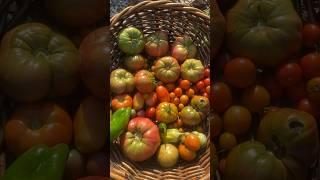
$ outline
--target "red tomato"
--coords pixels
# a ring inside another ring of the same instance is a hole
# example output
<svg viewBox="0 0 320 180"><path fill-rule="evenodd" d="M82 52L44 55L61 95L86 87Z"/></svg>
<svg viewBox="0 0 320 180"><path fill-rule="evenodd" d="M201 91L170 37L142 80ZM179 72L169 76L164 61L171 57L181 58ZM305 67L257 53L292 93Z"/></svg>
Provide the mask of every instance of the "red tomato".
<svg viewBox="0 0 320 180"><path fill-rule="evenodd" d="M209 94L210 94L210 86L207 86L206 89L206 93Z"/></svg>
<svg viewBox="0 0 320 180"><path fill-rule="evenodd" d="M190 90L189 88L186 92L186 95L190 98L192 98L194 96L195 92L191 87Z"/></svg>
<svg viewBox="0 0 320 180"><path fill-rule="evenodd" d="M191 84L192 83L188 80L181 80L179 84L180 88L183 88L181 89L186 90L190 88Z"/></svg>
<svg viewBox="0 0 320 180"><path fill-rule="evenodd" d="M174 99L175 97L175 93L173 92L172 91L169 95L171 99Z"/></svg>
<svg viewBox="0 0 320 180"><path fill-rule="evenodd" d="M306 96L305 84L302 82L301 82L291 87L287 88L287 96L292 100L295 102L297 102L303 98L307 97Z"/></svg>
<svg viewBox="0 0 320 180"><path fill-rule="evenodd" d="M182 94L182 89L178 87L179 88L175 88L173 92L175 93L176 97L180 97Z"/></svg>
<svg viewBox="0 0 320 180"><path fill-rule="evenodd" d="M177 97L174 98L172 103L173 103L178 106L180 102L180 99Z"/></svg>
<svg viewBox="0 0 320 180"><path fill-rule="evenodd" d="M196 85L197 89L200 91L202 91L205 87L205 83L202 81L198 81Z"/></svg>
<svg viewBox="0 0 320 180"><path fill-rule="evenodd" d="M283 94L283 89L276 80L276 78L272 76L268 76L264 79L263 84L264 86L268 91L272 100L275 100L280 99Z"/></svg>
<svg viewBox="0 0 320 180"><path fill-rule="evenodd" d="M143 94L143 97L145 101L145 104L150 107L155 106L157 102L157 94L154 92L149 93Z"/></svg>
<svg viewBox="0 0 320 180"><path fill-rule="evenodd" d="M301 81L302 77L302 71L300 67L297 63L290 62L279 67L279 68L277 71L277 80L279 84L283 87L289 87L294 85L300 81Z"/></svg>
<svg viewBox="0 0 320 180"><path fill-rule="evenodd" d="M307 23L309 24L305 24L302 31L303 39L303 43L305 47L311 48L315 47L316 43L320 41L320 29L319 25L312 23Z"/></svg>
<svg viewBox="0 0 320 180"><path fill-rule="evenodd" d="M319 113L317 108L318 108L316 104L312 102L308 99L306 98L301 99L298 103L297 102L296 109L307 112L308 113L312 115L316 118L318 118L320 113Z"/></svg>
<svg viewBox="0 0 320 180"><path fill-rule="evenodd" d="M156 91L158 100L161 102L170 102L170 96L168 90L163 86L157 86Z"/></svg>
<svg viewBox="0 0 320 180"><path fill-rule="evenodd" d="M143 110L139 110L136 114L137 117L145 117L146 115L145 111Z"/></svg>
<svg viewBox="0 0 320 180"><path fill-rule="evenodd" d="M316 52L314 53L310 53L306 55L301 59L300 64L301 67L303 72L304 76L309 79L315 77L320 76L320 54Z"/></svg>
<svg viewBox="0 0 320 180"><path fill-rule="evenodd" d="M149 107L148 109L147 107L146 113L146 117L150 118L154 118L155 116L156 110L157 109L153 107Z"/></svg>
<svg viewBox="0 0 320 180"><path fill-rule="evenodd" d="M203 81L205 85L206 86L210 86L210 78L207 78L203 80Z"/></svg>
<svg viewBox="0 0 320 180"><path fill-rule="evenodd" d="M210 68L205 68L204 73L205 78L206 77L210 77Z"/></svg>

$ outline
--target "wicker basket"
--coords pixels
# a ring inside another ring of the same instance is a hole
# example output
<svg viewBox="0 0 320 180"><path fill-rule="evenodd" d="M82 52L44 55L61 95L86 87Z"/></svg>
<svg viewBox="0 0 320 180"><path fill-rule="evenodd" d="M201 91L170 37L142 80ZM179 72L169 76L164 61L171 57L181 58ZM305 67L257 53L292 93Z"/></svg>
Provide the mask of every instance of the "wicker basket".
<svg viewBox="0 0 320 180"><path fill-rule="evenodd" d="M199 59L207 66L210 64L210 45L209 41L210 25L210 17L200 10L181 3L174 3L168 0L161 0L153 1L147 0L126 8L124 10L112 17L110 29L113 48L111 48L111 71L119 67L122 60L123 54L119 49L117 43L117 37L119 32L126 27L133 26L143 31L146 36L160 29L168 32L169 36L170 42L174 42L174 37L186 34L191 37L198 48ZM152 179L210 179L210 147L208 142L207 148L200 153L194 162L179 162L178 165L170 169L162 169L153 158L150 160L140 163L131 162L122 154L118 144L113 144L110 150L110 176L114 179L139 179L143 180ZM209 136L209 123L204 121L203 126L208 136Z"/></svg>

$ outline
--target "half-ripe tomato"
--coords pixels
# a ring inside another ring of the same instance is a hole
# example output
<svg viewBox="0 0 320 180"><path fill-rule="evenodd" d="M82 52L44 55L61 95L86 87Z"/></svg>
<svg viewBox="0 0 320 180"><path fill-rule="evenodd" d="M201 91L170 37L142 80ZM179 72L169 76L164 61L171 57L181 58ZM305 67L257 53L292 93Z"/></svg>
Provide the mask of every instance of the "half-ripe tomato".
<svg viewBox="0 0 320 180"><path fill-rule="evenodd" d="M169 49L168 39L168 35L166 32L162 31L158 31L147 37L147 38L145 46L145 50L148 55L155 57L160 57L166 55Z"/></svg>
<svg viewBox="0 0 320 180"><path fill-rule="evenodd" d="M5 134L6 146L8 150L16 154L20 154L24 152L34 146L40 144L45 144L51 146L61 143L69 144L72 139L72 121L68 113L61 108L55 104L48 103L42 104L27 104L20 107L16 110L5 126Z"/></svg>
<svg viewBox="0 0 320 180"><path fill-rule="evenodd" d="M224 72L224 77L229 84L235 87L239 88L243 88L247 87L251 85L255 82L256 78L256 67L249 59L243 58L235 58L230 61L225 65Z"/></svg>
<svg viewBox="0 0 320 180"><path fill-rule="evenodd" d="M306 93L305 84L304 82L300 82L296 84L291 87L288 87L286 91L287 91L287 95L292 101L297 102L301 100L301 99L306 97Z"/></svg>
<svg viewBox="0 0 320 180"><path fill-rule="evenodd" d="M183 144L180 144L178 148L179 154L181 158L182 159L186 161L191 161L195 159L196 157L196 152L189 149Z"/></svg>
<svg viewBox="0 0 320 180"><path fill-rule="evenodd" d="M168 90L163 86L157 86L156 91L158 100L160 101L158 102L170 102L170 96Z"/></svg>
<svg viewBox="0 0 320 180"><path fill-rule="evenodd" d="M315 77L320 76L320 54L317 52L313 52L315 53L310 53L306 55L301 59L300 63L301 69L302 67L303 74L307 79Z"/></svg>
<svg viewBox="0 0 320 180"><path fill-rule="evenodd" d="M182 94L182 89L178 87L176 88L175 88L173 92L175 93L176 97L180 97Z"/></svg>
<svg viewBox="0 0 320 180"><path fill-rule="evenodd" d="M186 95L190 98L192 98L195 94L195 93L194 89L191 88L186 91Z"/></svg>
<svg viewBox="0 0 320 180"><path fill-rule="evenodd" d="M317 77L312 79L307 82L306 91L307 91L307 95L311 101L313 101L320 102L320 77Z"/></svg>
<svg viewBox="0 0 320 180"><path fill-rule="evenodd" d="M148 107L146 110L146 117L150 118L154 118L155 117L156 109L155 107Z"/></svg>
<svg viewBox="0 0 320 180"><path fill-rule="evenodd" d="M118 95L113 98L111 104L112 108L114 111L121 108L132 107L133 101L131 96L127 94L121 94L123 95Z"/></svg>
<svg viewBox="0 0 320 180"><path fill-rule="evenodd" d="M187 36L182 36L184 37L177 37L172 46L172 56L178 60L180 64L181 63L183 62L187 59L190 59L195 57L197 53L197 49L193 42L191 38Z"/></svg>
<svg viewBox="0 0 320 180"><path fill-rule="evenodd" d="M314 48L317 42L318 43L320 40L320 29L319 25L312 23L308 23L304 25L302 32L303 38L303 42L304 46L310 48Z"/></svg>
<svg viewBox="0 0 320 180"><path fill-rule="evenodd" d="M210 86L207 86L206 89L205 93L206 92L209 96L210 94Z"/></svg>
<svg viewBox="0 0 320 180"><path fill-rule="evenodd" d="M191 134L186 135L184 139L184 142L183 142L185 146L189 149L193 151L198 151L200 148L200 141L199 137L195 135L190 133Z"/></svg>
<svg viewBox="0 0 320 180"><path fill-rule="evenodd" d="M301 99L298 103L297 102L296 109L307 112L308 113L312 115L316 118L318 118L320 114L318 110L319 106L315 104L316 103L310 101L309 99L305 98Z"/></svg>
<svg viewBox="0 0 320 180"><path fill-rule="evenodd" d="M135 85L138 90L143 93L148 93L152 92L155 88L156 86L154 74L149 71L145 70L139 70L135 75L134 79Z"/></svg>
<svg viewBox="0 0 320 180"><path fill-rule="evenodd" d="M298 64L293 62L290 62L279 67L277 71L277 80L279 84L283 87L290 87L301 81L302 77L302 70Z"/></svg>
<svg viewBox="0 0 320 180"><path fill-rule="evenodd" d="M156 120L160 122L166 123L167 124L175 122L178 118L178 110L176 105L172 103L163 102L159 104L156 109Z"/></svg>
<svg viewBox="0 0 320 180"><path fill-rule="evenodd" d="M191 84L192 83L188 80L181 80L179 84L179 87L183 89L184 90L186 90L190 88Z"/></svg>
<svg viewBox="0 0 320 180"><path fill-rule="evenodd" d="M213 106L213 110L219 113L220 113L224 112L227 108L231 106L232 102L232 94L230 88L225 83L221 82L218 82L213 84L213 103L212 101Z"/></svg>
<svg viewBox="0 0 320 180"><path fill-rule="evenodd" d="M170 99L174 99L176 96L174 92L172 92L169 94L170 98Z"/></svg>

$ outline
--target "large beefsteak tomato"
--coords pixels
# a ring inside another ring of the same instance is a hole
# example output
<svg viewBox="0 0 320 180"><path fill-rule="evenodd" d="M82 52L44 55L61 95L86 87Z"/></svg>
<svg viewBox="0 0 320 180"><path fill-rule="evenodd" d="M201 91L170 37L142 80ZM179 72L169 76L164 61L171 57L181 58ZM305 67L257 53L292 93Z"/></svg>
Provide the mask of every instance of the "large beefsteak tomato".
<svg viewBox="0 0 320 180"><path fill-rule="evenodd" d="M124 69L117 69L113 71L112 70L110 77L110 87L111 91L117 94L119 94L133 91L135 86L134 77L132 74Z"/></svg>
<svg viewBox="0 0 320 180"><path fill-rule="evenodd" d="M170 56L165 56L167 57L163 57L157 60L154 66L154 68L155 76L159 79L164 83L172 83L176 81L180 76L180 66L177 60L174 58Z"/></svg>
<svg viewBox="0 0 320 180"><path fill-rule="evenodd" d="M155 89L156 85L154 74L152 72L145 70L139 70L135 75L134 80L136 87L137 88L139 92L144 93L150 93Z"/></svg>
<svg viewBox="0 0 320 180"><path fill-rule="evenodd" d="M204 67L201 61L200 60L192 59L188 59L184 61L184 62L181 66L181 74L182 78L190 81L193 83L195 83L204 77Z"/></svg>
<svg viewBox="0 0 320 180"><path fill-rule="evenodd" d="M6 33L1 42L0 53L0 85L4 92L15 99L21 101L33 101L38 100L48 95L59 96L69 95L75 88L78 82L79 60L80 59L78 51L71 41L61 35L56 33L46 26L39 23L27 23L18 26Z"/></svg>

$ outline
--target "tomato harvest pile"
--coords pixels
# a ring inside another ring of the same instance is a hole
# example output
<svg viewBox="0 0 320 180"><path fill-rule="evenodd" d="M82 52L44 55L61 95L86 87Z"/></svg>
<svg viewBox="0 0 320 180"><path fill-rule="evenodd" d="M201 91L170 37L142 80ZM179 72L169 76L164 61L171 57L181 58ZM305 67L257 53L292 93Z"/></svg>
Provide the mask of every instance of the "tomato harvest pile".
<svg viewBox="0 0 320 180"><path fill-rule="evenodd" d="M240 0L236 1L219 1L226 23L218 27L222 30L226 29L223 46L214 58L217 63L215 69L218 74L213 85L213 108L215 112L211 127L211 135L217 145L219 160L218 168L222 179L229 180L241 179L260 180L306 180L313 179L315 175L314 170L318 166L319 152L319 134L318 129L319 125L320 99L320 56L319 52L320 34L319 22L301 20L290 0Z"/></svg>
<svg viewBox="0 0 320 180"><path fill-rule="evenodd" d="M193 161L203 148L207 146L207 138L204 131L203 124L206 119L210 109L209 99L210 89L210 70L201 61L197 59L197 49L190 37L186 36L176 37L173 43L169 42L167 33L163 31L157 31L150 35L146 36L138 29L134 27L127 27L120 32L117 38L119 48L125 53L123 60L120 66L112 71L110 77L110 88L112 92L111 108L112 112L110 126L110 143L119 143L123 155L132 161L139 162L145 161L149 159L156 158L159 165L165 168L173 167L181 161Z"/></svg>

